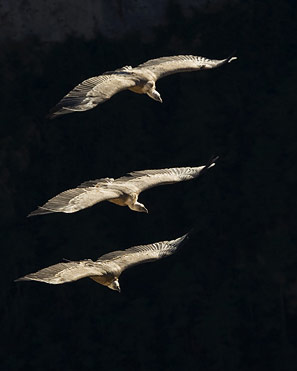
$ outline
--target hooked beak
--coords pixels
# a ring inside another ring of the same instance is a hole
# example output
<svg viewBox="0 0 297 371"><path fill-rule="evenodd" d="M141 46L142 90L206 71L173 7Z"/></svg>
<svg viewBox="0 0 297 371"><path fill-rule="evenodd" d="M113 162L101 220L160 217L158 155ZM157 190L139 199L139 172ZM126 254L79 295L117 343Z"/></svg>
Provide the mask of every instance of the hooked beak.
<svg viewBox="0 0 297 371"><path fill-rule="evenodd" d="M152 99L161 103L163 102L160 94L157 90L150 90L152 91L148 91L147 94L151 99L152 97Z"/></svg>

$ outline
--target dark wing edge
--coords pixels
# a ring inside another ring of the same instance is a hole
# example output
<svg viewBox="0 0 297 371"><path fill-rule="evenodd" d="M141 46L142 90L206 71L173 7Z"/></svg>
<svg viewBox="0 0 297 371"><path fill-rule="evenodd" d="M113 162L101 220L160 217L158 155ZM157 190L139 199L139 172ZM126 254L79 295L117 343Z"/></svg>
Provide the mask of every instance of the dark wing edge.
<svg viewBox="0 0 297 371"><path fill-rule="evenodd" d="M87 79L73 88L68 94L63 97L57 105L52 108L46 118L52 119L60 115L80 111L85 111L93 108L99 104L108 100L115 94L130 87L135 86L135 76L127 69L120 71L121 69L115 71L107 72L101 75Z"/></svg>
<svg viewBox="0 0 297 371"><path fill-rule="evenodd" d="M133 171L122 177L115 179L115 185L118 184L127 182L127 185L129 185L135 189L140 193L150 188L163 185L172 184L193 179L198 177L208 169L214 166L219 156L210 158L206 165L195 167L180 167L172 168L156 169Z"/></svg>
<svg viewBox="0 0 297 371"><path fill-rule="evenodd" d="M136 67L136 69L147 69L155 75L156 80L169 75L177 73L194 71L207 69L211 69L219 67L227 63L229 63L237 58L233 54L228 57L222 60L212 59L200 56L188 55L179 55L167 57L163 57L155 59L150 60Z"/></svg>
<svg viewBox="0 0 297 371"><path fill-rule="evenodd" d="M117 179L115 180L121 180L123 179L127 180L131 180L131 179L148 175L152 175L166 173L166 172L170 173L171 171L175 171L178 175L180 171L186 170L190 171L192 169L194 170L198 168L202 168L202 170L200 170L199 175L200 175L202 171L206 170L214 166L219 158L219 156L212 156L208 162L204 165L202 165L198 167L180 167L170 168L158 169L144 170L134 171L127 174L127 175Z"/></svg>
<svg viewBox="0 0 297 371"><path fill-rule="evenodd" d="M96 267L96 263L90 260L84 260L82 261L72 261L64 263L59 263L42 269L36 272L28 274L13 281L15 282L24 281L36 281L43 282L51 284L61 284L78 280L82 278L88 277L93 275L97 275L100 273Z"/></svg>
<svg viewBox="0 0 297 371"><path fill-rule="evenodd" d="M27 216L28 217L39 215L43 215L53 213L58 211L51 210L41 206L37 206L39 207L35 210L29 213Z"/></svg>
<svg viewBox="0 0 297 371"><path fill-rule="evenodd" d="M45 214L62 212L63 213L73 213L78 211L92 206L97 203L110 199L118 197L121 195L120 191L108 188L108 184L111 179L104 179L102 180L85 182L76 188L67 190L57 195L50 199L42 206L40 206L29 214L28 217Z"/></svg>
<svg viewBox="0 0 297 371"><path fill-rule="evenodd" d="M205 172L207 170L216 165L217 160L221 157L217 156L212 156L209 161L205 164L204 168L200 171L199 176Z"/></svg>
<svg viewBox="0 0 297 371"><path fill-rule="evenodd" d="M47 214L50 213L65 212L63 209L69 205L72 200L84 193L87 192L87 188L78 187L78 188L71 189L64 191L48 200L43 206L39 206L38 209L35 210L28 214L28 217L39 215Z"/></svg>

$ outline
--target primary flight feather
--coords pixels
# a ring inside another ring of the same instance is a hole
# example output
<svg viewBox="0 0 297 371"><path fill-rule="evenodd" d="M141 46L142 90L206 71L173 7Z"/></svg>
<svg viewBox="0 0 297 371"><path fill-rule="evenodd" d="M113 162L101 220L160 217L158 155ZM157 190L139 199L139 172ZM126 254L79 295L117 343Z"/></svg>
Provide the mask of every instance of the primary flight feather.
<svg viewBox="0 0 297 371"><path fill-rule="evenodd" d="M87 79L78 85L72 90L53 108L48 116L50 118L69 113L89 110L111 98L114 94L127 89L139 94L146 94L151 98L162 103L161 95L156 89L156 81L161 78L170 74L217 68L238 58L233 56L221 60L209 59L201 56L185 55L177 55L179 56L163 57L150 60L134 68L127 66L111 71L106 72L101 75Z"/></svg>
<svg viewBox="0 0 297 371"><path fill-rule="evenodd" d="M57 212L68 213L73 213L91 206L99 202L108 201L121 206L128 206L131 210L148 213L147 209L142 203L138 202L138 197L141 192L152 187L180 182L193 179L199 176L201 172L215 165L216 157L203 166L197 167L187 167L137 171L129 173L128 175L116 179L110 178L106 178L84 182L76 188L65 191L52 198L36 210L27 215L32 216Z"/></svg>
<svg viewBox="0 0 297 371"><path fill-rule="evenodd" d="M15 280L16 281L31 281L29 280L44 282L50 284L61 284L78 280L82 278L88 277L109 288L120 292L119 277L123 271L135 265L154 261L172 255L186 238L189 234L186 234L181 237L174 240L158 242L146 245L135 246L125 250L115 251L101 256L98 260L94 261L89 259L85 260L64 262L56 264L27 275Z"/></svg>

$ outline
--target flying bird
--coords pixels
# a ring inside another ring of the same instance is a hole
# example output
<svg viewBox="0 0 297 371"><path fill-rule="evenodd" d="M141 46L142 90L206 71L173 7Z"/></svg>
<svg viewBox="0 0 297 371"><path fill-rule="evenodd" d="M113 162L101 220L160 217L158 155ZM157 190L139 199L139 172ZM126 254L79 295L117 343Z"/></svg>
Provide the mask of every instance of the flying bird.
<svg viewBox="0 0 297 371"><path fill-rule="evenodd" d="M139 94L146 94L151 98L162 103L161 95L156 89L156 81L161 78L170 74L217 68L238 58L233 56L221 60L209 59L200 56L186 55L179 55L177 56L163 57L150 60L134 68L131 66L127 66L111 71L106 72L101 75L87 79L78 85L65 96L51 111L47 117L54 118L57 116L74 112L89 110L111 98L115 94L127 89Z"/></svg>
<svg viewBox="0 0 297 371"><path fill-rule="evenodd" d="M186 238L189 234L186 234L181 237L174 240L158 242L146 245L142 245L129 248L125 250L114 251L101 256L98 260L94 261L90 259L77 261L71 261L59 263L40 270L34 273L29 274L15 280L16 281L31 281L29 280L44 282L50 284L62 284L67 282L76 281L82 278L88 277L101 284L119 292L121 291L118 279L123 271L135 265L155 261L171 255L176 252L180 245Z"/></svg>
<svg viewBox="0 0 297 371"><path fill-rule="evenodd" d="M105 178L84 182L76 188L65 191L52 198L27 216L31 216L58 212L69 213L73 213L92 206L97 203L104 201L108 201L121 206L128 206L131 210L148 213L147 209L142 203L138 202L138 197L141 192L145 190L156 186L170 184L193 179L197 177L205 170L213 166L218 157L215 157L204 166L196 167L187 167L136 171L132 172L125 176L116 179L110 178Z"/></svg>

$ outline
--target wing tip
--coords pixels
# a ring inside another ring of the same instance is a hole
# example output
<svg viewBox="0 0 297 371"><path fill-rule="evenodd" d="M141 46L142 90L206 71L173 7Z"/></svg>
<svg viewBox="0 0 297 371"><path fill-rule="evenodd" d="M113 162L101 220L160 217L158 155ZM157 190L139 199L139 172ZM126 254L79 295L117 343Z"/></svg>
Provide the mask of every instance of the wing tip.
<svg viewBox="0 0 297 371"><path fill-rule="evenodd" d="M237 60L239 58L235 56L228 58L227 62L229 63L233 61L233 60Z"/></svg>
<svg viewBox="0 0 297 371"><path fill-rule="evenodd" d="M24 276L19 278L18 278L13 281L16 282L23 281L27 281L32 280L26 276Z"/></svg>
<svg viewBox="0 0 297 371"><path fill-rule="evenodd" d="M238 58L236 55L235 57L236 51L235 49L226 59L226 62L229 63L233 61L233 60L237 60Z"/></svg>
<svg viewBox="0 0 297 371"><path fill-rule="evenodd" d="M31 212L26 216L29 217L33 217L31 216L41 215L45 214L54 213L55 211L43 208L44 207L38 207L37 209Z"/></svg>
<svg viewBox="0 0 297 371"><path fill-rule="evenodd" d="M50 110L48 114L44 117L47 119L51 120L56 118L62 115L69 114L67 113L71 113L75 110L68 109L64 107L60 107L56 106L51 110Z"/></svg>
<svg viewBox="0 0 297 371"><path fill-rule="evenodd" d="M189 237L191 233L191 231L188 232L180 237L180 239L179 237L180 243L186 241L188 238L189 240Z"/></svg>
<svg viewBox="0 0 297 371"><path fill-rule="evenodd" d="M205 166L205 169L208 169L216 165L216 162L219 158L219 156L214 156L210 158L210 159Z"/></svg>
<svg viewBox="0 0 297 371"><path fill-rule="evenodd" d="M19 278L15 279L14 282L28 281L32 281L46 283L52 283L45 279L42 279L38 277L34 277L34 273L30 274L29 274ZM33 277L30 276L33 275Z"/></svg>
<svg viewBox="0 0 297 371"><path fill-rule="evenodd" d="M49 120L56 119L54 118L69 112L64 112L64 108L61 104L61 101L58 103L50 109L48 113L45 117L47 119L51 119Z"/></svg>
<svg viewBox="0 0 297 371"><path fill-rule="evenodd" d="M191 231L188 232L180 237L174 240L170 241L168 242L170 242L174 245L179 248L182 244L186 242L186 240L188 240L191 233Z"/></svg>
<svg viewBox="0 0 297 371"><path fill-rule="evenodd" d="M59 115L57 115L54 113L49 112L45 117L45 119L50 120L54 119Z"/></svg>

